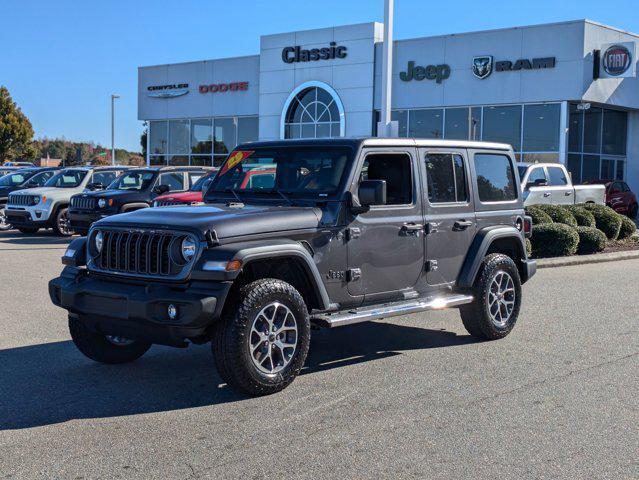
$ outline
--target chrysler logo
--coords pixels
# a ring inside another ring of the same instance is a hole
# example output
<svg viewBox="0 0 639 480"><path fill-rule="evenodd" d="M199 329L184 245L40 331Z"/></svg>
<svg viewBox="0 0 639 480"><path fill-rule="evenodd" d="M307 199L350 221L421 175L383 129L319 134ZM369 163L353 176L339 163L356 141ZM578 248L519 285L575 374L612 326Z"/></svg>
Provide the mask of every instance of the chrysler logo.
<svg viewBox="0 0 639 480"><path fill-rule="evenodd" d="M147 96L154 98L171 98L178 97L184 95L188 93L188 83L180 83L182 84L161 85L151 86L147 87Z"/></svg>
<svg viewBox="0 0 639 480"><path fill-rule="evenodd" d="M476 77L480 79L484 79L488 77L492 73L493 67L493 56L479 56L473 58L473 62L472 69L473 73Z"/></svg>

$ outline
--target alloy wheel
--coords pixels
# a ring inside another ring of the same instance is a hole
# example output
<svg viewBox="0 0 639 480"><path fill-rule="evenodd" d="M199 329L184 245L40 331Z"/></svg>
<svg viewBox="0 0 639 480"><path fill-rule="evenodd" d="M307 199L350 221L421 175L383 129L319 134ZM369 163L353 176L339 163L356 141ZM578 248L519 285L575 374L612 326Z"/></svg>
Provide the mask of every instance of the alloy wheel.
<svg viewBox="0 0 639 480"><path fill-rule="evenodd" d="M8 230L12 227L11 226L7 221L7 220L4 209L0 209L0 231Z"/></svg>
<svg viewBox="0 0 639 480"><path fill-rule="evenodd" d="M254 365L260 372L271 375L279 372L290 364L296 351L298 340L297 320L289 308L285 305L278 302L271 302L258 313L253 321L248 341L249 345L249 352Z"/></svg>
<svg viewBox="0 0 639 480"><path fill-rule="evenodd" d="M68 213L65 211L60 214L60 215L58 219L58 228L60 232L64 235L70 235L72 234L69 223L68 217Z"/></svg>
<svg viewBox="0 0 639 480"><path fill-rule="evenodd" d="M498 271L492 281L489 288L488 295L488 310L494 325L501 328L506 326L512 315L515 305L516 295L514 282L510 274L504 271Z"/></svg>

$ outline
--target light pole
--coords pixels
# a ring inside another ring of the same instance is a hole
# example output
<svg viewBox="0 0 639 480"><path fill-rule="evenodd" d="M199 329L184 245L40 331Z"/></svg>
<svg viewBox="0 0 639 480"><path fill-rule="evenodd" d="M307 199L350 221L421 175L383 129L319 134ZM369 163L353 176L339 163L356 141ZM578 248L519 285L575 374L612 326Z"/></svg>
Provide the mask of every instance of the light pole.
<svg viewBox="0 0 639 480"><path fill-rule="evenodd" d="M111 94L111 141L112 161L112 165L115 165L115 144L114 140L115 136L114 132L115 126L115 99L120 98L120 96L116 94Z"/></svg>
<svg viewBox="0 0 639 480"><path fill-rule="evenodd" d="M391 105L392 83L393 45L393 30L394 0L385 0L384 17L383 51L382 68L382 87L381 110L381 117L378 126L378 136L394 137L398 136L398 122L391 122Z"/></svg>

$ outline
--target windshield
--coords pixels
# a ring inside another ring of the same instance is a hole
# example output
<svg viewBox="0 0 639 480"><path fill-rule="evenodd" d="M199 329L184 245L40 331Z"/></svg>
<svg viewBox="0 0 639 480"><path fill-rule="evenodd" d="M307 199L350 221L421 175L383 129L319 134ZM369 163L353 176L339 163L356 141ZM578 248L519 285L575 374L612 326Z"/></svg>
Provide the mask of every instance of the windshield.
<svg viewBox="0 0 639 480"><path fill-rule="evenodd" d="M523 166L517 166L520 180L523 180L525 174L528 168L529 167Z"/></svg>
<svg viewBox="0 0 639 480"><path fill-rule="evenodd" d="M59 173L55 175L45 183L44 187L67 188L74 188L79 187L82 182L88 173L88 171L84 170L67 170Z"/></svg>
<svg viewBox="0 0 639 480"><path fill-rule="evenodd" d="M206 191L209 186L215 178L215 174L209 174L209 175L199 178L189 191L195 192L199 192Z"/></svg>
<svg viewBox="0 0 639 480"><path fill-rule="evenodd" d="M288 147L262 148L250 151L235 151L231 153L210 186L207 194L207 198L218 192L236 192L273 193L277 196L284 194L302 194L325 197L335 193L338 188L347 164L352 156L352 149L348 147L313 146L309 147L292 146Z"/></svg>
<svg viewBox="0 0 639 480"><path fill-rule="evenodd" d="M35 174L31 171L17 171L19 172L9 174L4 176L5 177L0 178L0 186L17 186L22 184Z"/></svg>
<svg viewBox="0 0 639 480"><path fill-rule="evenodd" d="M152 184L158 172L146 170L139 170L137 171L131 171L121 176L108 187L109 190L131 190L140 191L147 190Z"/></svg>

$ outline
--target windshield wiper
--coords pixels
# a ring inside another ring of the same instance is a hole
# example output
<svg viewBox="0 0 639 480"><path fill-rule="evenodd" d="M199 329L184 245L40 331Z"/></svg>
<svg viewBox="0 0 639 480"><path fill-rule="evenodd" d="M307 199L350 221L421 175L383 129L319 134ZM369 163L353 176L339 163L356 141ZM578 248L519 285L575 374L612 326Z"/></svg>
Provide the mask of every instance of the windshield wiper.
<svg viewBox="0 0 639 480"><path fill-rule="evenodd" d="M243 202L238 192L235 188L229 188L224 190L224 193L232 193L239 203L243 203Z"/></svg>
<svg viewBox="0 0 639 480"><path fill-rule="evenodd" d="M292 200L281 190L276 188L268 191L268 193L276 193L282 197L289 205L293 205L293 204Z"/></svg>

